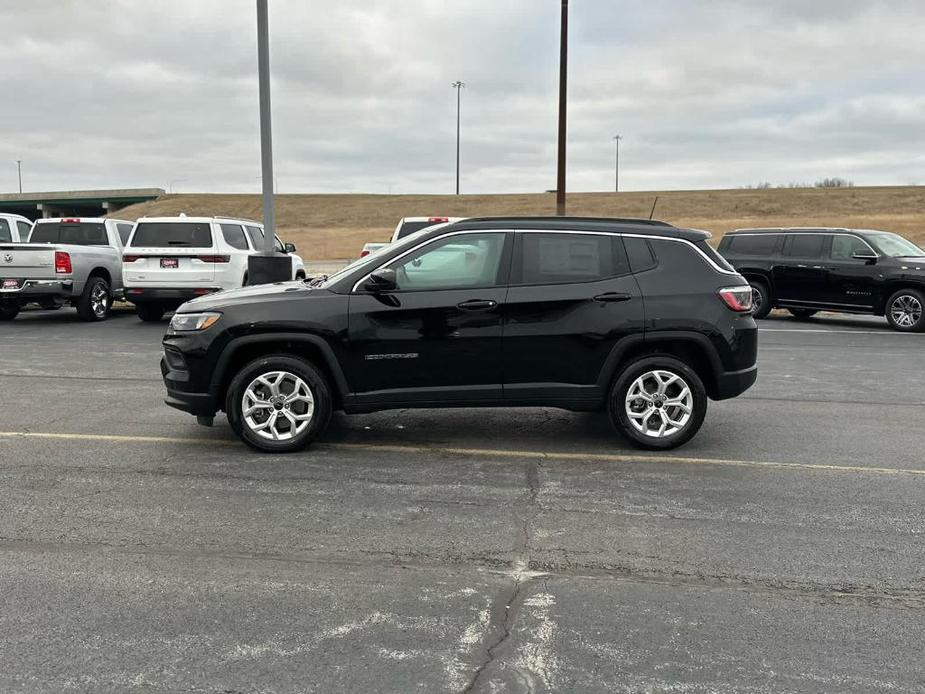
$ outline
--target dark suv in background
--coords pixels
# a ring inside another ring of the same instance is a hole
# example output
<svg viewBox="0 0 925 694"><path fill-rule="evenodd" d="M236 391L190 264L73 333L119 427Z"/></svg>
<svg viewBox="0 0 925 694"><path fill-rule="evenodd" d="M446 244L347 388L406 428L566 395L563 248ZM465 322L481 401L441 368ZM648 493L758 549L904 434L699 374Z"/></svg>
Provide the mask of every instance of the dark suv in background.
<svg viewBox="0 0 925 694"><path fill-rule="evenodd" d="M726 234L719 246L719 251L750 283L754 291L755 316L762 319L774 307L787 309L797 318L807 318L820 311L885 315L891 327L901 331L925 331L923 312L925 305L925 251L897 234L881 231L832 228L768 228L764 229L742 229Z"/></svg>
<svg viewBox="0 0 925 694"><path fill-rule="evenodd" d="M334 408L355 414L391 408L485 406L552 406L583 411L607 409L616 428L639 446L656 449L677 447L698 432L705 415L708 400L734 397L752 385L756 377L757 328L751 313L752 291L745 281L707 243L708 234L644 220L557 218L485 218L427 228L328 277L227 291L187 302L174 317L163 341L162 371L170 405L196 415L204 425L223 409L236 433L255 449L280 452L300 449L322 433Z"/></svg>

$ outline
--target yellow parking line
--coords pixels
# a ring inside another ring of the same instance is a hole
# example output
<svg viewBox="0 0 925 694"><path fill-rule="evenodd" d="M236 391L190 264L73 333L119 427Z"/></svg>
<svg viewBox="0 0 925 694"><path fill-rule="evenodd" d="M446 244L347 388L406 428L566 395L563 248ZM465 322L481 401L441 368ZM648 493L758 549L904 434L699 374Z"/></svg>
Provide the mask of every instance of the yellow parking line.
<svg viewBox="0 0 925 694"><path fill-rule="evenodd" d="M874 474L879 475L910 475L925 476L925 469L893 468L734 459L692 457L641 453L637 455L625 454L587 453L470 448L441 446L345 443L323 443L312 446L322 450L364 451L405 454L434 454L498 458L624 463L658 463L778 469L791 469ZM185 444L211 446L244 446L239 441L230 439L194 438L40 432L0 432L0 439L7 438L65 440L149 444Z"/></svg>

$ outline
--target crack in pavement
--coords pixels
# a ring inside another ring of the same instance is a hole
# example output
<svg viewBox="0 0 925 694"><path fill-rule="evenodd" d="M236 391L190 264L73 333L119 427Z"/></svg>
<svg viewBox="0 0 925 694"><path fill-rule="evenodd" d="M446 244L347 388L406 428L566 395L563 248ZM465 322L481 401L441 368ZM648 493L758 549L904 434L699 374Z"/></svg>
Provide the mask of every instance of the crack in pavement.
<svg viewBox="0 0 925 694"><path fill-rule="evenodd" d="M545 690L537 685L535 679L515 665L506 663L502 659L509 646L513 627L527 593L533 582L548 575L544 572L530 570L532 543L532 528L539 510L540 472L541 462L533 460L525 463L525 476L526 496L525 507L519 530L519 541L514 551L514 557L509 571L504 573L513 579L513 584L496 597L490 608L489 633L495 632L495 636L483 649L483 658L466 687L462 691L466 694L489 689L493 675L497 675L495 665L501 664L501 676L510 675L516 678L521 690L530 693Z"/></svg>

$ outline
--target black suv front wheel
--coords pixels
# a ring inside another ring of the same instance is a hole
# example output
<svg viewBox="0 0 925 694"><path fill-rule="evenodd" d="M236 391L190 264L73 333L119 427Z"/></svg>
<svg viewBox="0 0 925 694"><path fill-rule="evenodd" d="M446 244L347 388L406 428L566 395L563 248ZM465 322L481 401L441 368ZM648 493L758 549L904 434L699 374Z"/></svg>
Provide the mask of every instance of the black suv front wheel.
<svg viewBox="0 0 925 694"><path fill-rule="evenodd" d="M612 421L617 430L639 447L655 450L669 449L682 445L693 437L702 425L707 410L707 397L702 381L693 369L676 358L668 356L652 356L642 358L630 364L614 382L608 401L608 410Z"/></svg>
<svg viewBox="0 0 925 694"><path fill-rule="evenodd" d="M251 447L264 452L286 453L301 450L318 437L326 428L330 418L332 407L330 391L323 374L309 361L290 355L271 355L258 358L245 366L233 379L228 390L225 407L231 427L240 438Z"/></svg>

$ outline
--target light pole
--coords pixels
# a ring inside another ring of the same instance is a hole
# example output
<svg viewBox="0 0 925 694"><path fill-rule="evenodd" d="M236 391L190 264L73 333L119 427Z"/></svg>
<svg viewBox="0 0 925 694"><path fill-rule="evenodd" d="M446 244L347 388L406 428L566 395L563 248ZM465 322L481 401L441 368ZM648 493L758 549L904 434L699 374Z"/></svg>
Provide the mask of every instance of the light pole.
<svg viewBox="0 0 925 694"><path fill-rule="evenodd" d="M274 181L272 147L269 48L268 9L267 0L256 0L257 19L258 69L261 158L264 237L264 245L262 253L248 256L248 284L260 284L283 281L291 279L292 269L292 261L288 256L276 253L276 244L274 206Z"/></svg>
<svg viewBox="0 0 925 694"><path fill-rule="evenodd" d="M619 192L619 151L620 141L623 139L621 135L616 135L613 139L616 145L615 168L615 192Z"/></svg>
<svg viewBox="0 0 925 694"><path fill-rule="evenodd" d="M19 192L21 195L22 191L22 187L21 166L21 160L16 160L17 164L18 173L19 187Z"/></svg>
<svg viewBox="0 0 925 694"><path fill-rule="evenodd" d="M457 118L456 141L456 195L460 195L460 118L461 96L461 89L466 86L464 82L460 81L455 81L451 86L457 90Z"/></svg>
<svg viewBox="0 0 925 694"><path fill-rule="evenodd" d="M557 198L557 216L564 216L566 212L566 162L567 72L568 22L568 0L561 0L560 54L559 101L558 126Z"/></svg>

